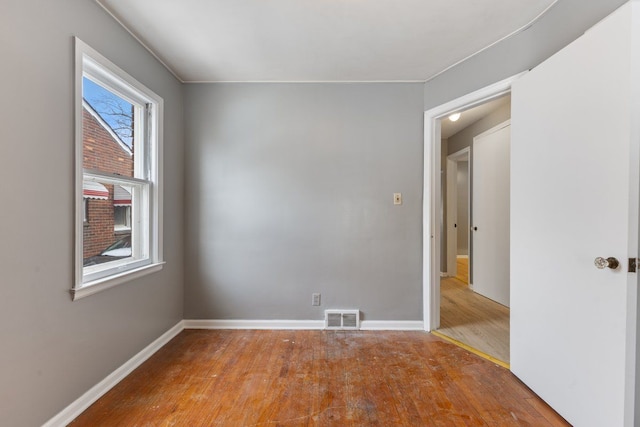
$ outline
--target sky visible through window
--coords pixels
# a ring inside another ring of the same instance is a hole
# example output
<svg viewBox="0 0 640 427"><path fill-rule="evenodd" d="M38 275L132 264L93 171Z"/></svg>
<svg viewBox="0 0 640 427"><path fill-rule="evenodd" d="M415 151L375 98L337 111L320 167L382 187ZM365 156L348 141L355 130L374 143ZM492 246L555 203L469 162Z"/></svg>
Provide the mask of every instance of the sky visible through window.
<svg viewBox="0 0 640 427"><path fill-rule="evenodd" d="M132 104L83 76L83 97L114 131L128 147L132 148L133 136L133 108Z"/></svg>

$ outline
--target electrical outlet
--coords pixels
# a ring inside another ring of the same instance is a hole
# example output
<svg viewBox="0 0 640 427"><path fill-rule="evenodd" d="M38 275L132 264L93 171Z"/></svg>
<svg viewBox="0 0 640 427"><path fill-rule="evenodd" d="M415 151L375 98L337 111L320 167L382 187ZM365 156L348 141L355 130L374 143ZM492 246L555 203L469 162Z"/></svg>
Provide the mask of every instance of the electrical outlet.
<svg viewBox="0 0 640 427"><path fill-rule="evenodd" d="M320 306L321 304L321 294L319 293L313 293L312 296L312 306Z"/></svg>
<svg viewBox="0 0 640 427"><path fill-rule="evenodd" d="M402 194L400 193L394 193L393 195L394 205L401 205L402 203Z"/></svg>

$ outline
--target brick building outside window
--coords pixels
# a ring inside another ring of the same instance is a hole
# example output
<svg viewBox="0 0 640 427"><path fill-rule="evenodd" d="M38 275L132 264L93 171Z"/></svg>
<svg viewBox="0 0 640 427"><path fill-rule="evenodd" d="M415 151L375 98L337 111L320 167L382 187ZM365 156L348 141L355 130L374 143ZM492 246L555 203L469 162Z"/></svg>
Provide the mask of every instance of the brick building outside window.
<svg viewBox="0 0 640 427"><path fill-rule="evenodd" d="M83 234L83 259L98 255L108 247L119 240L129 238L131 234L131 191L124 186L103 184L85 180L83 186L84 219ZM117 134L92 106L87 101L83 99L83 165L85 169L108 170L123 176L132 177L134 173L134 162L133 151Z"/></svg>

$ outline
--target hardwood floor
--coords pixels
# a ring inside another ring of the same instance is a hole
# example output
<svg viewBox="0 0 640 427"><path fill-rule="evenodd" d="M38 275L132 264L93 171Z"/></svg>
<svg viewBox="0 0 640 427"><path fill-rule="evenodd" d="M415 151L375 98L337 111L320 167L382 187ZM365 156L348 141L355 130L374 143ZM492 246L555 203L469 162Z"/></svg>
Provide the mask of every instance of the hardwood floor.
<svg viewBox="0 0 640 427"><path fill-rule="evenodd" d="M348 332L316 331L185 330L78 417L71 426L414 426L564 426L569 425L507 370L427 333L419 332L353 331Z"/></svg>
<svg viewBox="0 0 640 427"><path fill-rule="evenodd" d="M439 333L454 339L504 362L509 363L509 312L508 308L474 292L468 288L467 284L456 278L441 278L441 312ZM458 272L462 271L458 262Z"/></svg>
<svg viewBox="0 0 640 427"><path fill-rule="evenodd" d="M456 278L463 283L469 285L469 258L457 258Z"/></svg>

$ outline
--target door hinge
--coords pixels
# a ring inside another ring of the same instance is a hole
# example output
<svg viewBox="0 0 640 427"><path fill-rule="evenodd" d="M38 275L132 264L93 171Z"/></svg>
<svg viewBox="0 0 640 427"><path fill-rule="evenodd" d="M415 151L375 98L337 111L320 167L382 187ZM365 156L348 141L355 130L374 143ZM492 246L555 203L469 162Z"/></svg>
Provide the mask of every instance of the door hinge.
<svg viewBox="0 0 640 427"><path fill-rule="evenodd" d="M629 258L628 268L628 272L632 273L636 273L637 267L637 259L635 258Z"/></svg>

